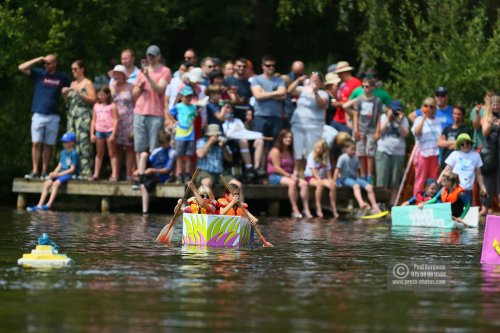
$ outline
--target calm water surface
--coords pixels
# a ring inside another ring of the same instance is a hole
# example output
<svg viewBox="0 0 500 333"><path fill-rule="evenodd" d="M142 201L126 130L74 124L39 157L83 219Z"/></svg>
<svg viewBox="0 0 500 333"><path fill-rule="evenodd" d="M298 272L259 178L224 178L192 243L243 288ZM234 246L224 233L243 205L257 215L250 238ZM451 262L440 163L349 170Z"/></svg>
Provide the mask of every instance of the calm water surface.
<svg viewBox="0 0 500 333"><path fill-rule="evenodd" d="M390 220L358 221L263 219L261 230L275 248L214 249L184 248L180 244L181 226L177 225L172 246L155 245L153 240L169 217L161 215L109 214L65 212L27 213L4 209L0 212L0 332L319 332L500 332L500 267L479 265L483 229L453 232L433 229L391 230ZM444 291L388 291L387 268L390 260L447 262L452 285ZM17 259L35 247L38 236L46 231L60 247L60 252L67 254L77 262L72 268L49 270L25 269L17 266Z"/></svg>

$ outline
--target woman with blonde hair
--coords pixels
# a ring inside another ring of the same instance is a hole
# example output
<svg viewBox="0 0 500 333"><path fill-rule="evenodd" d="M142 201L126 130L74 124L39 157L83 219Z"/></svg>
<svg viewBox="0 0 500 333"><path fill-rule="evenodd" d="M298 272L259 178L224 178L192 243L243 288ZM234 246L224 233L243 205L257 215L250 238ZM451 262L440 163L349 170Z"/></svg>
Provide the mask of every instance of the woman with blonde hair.
<svg viewBox="0 0 500 333"><path fill-rule="evenodd" d="M329 156L329 150L326 141L321 139L314 144L312 152L308 155L306 167L304 173L305 179L312 185L316 187L315 194L315 201L316 213L318 217L322 218L323 214L321 204L323 189L326 186L329 190L329 197L333 215L335 218L339 217L336 206L336 184L332 177L332 169Z"/></svg>
<svg viewBox="0 0 500 333"><path fill-rule="evenodd" d="M484 139L480 153L483 164L481 168L481 172L484 178L484 182L488 194L489 195L481 198L482 206L491 207L493 203L493 198L498 195L498 191L500 190L500 176L497 171L498 167L498 158L499 154L498 150L500 146L498 142L500 138L500 95L495 95L491 97L491 102L485 106L485 110L483 118L481 120L481 126ZM480 213L485 214L484 210Z"/></svg>
<svg viewBox="0 0 500 333"><path fill-rule="evenodd" d="M434 98L429 97L424 100L422 107L422 116L418 116L415 120L411 131L415 137L416 149L414 161L415 167L415 179L413 191L414 195L424 190L424 186L426 179L430 178L437 179L439 170L438 158L439 152L437 143L442 131L441 121L436 116L436 104Z"/></svg>

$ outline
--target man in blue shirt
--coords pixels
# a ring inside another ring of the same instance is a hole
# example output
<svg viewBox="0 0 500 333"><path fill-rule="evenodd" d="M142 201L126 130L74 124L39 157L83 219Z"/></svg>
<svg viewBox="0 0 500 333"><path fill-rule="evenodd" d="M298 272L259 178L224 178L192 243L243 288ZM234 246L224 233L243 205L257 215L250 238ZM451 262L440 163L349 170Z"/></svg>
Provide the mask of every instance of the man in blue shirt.
<svg viewBox="0 0 500 333"><path fill-rule="evenodd" d="M42 158L41 178L47 177L48 168L53 146L56 144L60 118L58 114L59 101L62 88L70 86L70 82L64 73L57 71L57 60L55 55L50 54L48 55L35 58L21 64L17 67L23 74L27 75L34 81L35 87L31 111L33 113L32 118L31 130L32 144L32 173L25 175L25 179L40 178L39 165L40 158ZM43 63L44 69L31 67L38 63Z"/></svg>

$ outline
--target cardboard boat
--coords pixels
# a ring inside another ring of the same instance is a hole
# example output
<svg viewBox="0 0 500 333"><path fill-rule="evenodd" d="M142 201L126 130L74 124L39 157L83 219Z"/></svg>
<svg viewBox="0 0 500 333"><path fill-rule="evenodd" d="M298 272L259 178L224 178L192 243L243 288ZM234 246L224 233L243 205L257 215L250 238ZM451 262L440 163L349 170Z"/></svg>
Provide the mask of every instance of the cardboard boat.
<svg viewBox="0 0 500 333"><path fill-rule="evenodd" d="M74 261L65 254L59 254L57 249L56 249L51 245L37 245L35 249L30 252L32 253L24 254L22 258L18 259L18 265L21 265L25 267L62 267L72 265Z"/></svg>
<svg viewBox="0 0 500 333"><path fill-rule="evenodd" d="M401 206L395 206L391 208L392 225L395 226L422 227L451 228L463 228L468 227L477 228L479 219L479 207L475 206L470 208L467 214L463 220L464 223L457 222L452 219L451 208L451 204L449 203L425 204L421 210L417 205Z"/></svg>
<svg viewBox="0 0 500 333"><path fill-rule="evenodd" d="M193 214L183 213L183 224L182 243L188 245L204 245L214 247L235 247L249 245L253 236L253 229L247 219L240 216L220 215L198 214Z"/></svg>

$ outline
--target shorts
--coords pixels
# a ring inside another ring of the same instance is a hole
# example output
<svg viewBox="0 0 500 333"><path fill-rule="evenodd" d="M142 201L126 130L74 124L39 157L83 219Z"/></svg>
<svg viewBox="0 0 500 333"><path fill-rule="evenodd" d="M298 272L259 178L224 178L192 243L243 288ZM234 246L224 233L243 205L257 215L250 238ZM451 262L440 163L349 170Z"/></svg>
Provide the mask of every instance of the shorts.
<svg viewBox="0 0 500 333"><path fill-rule="evenodd" d="M108 139L112 134L112 132L104 132L96 131L95 134L96 138L99 139Z"/></svg>
<svg viewBox="0 0 500 333"><path fill-rule="evenodd" d="M42 142L48 145L55 145L57 142L58 130L60 119L59 115L54 114L50 115L43 114L39 113L33 113L32 118L31 128L31 132L32 142L35 143Z"/></svg>
<svg viewBox="0 0 500 333"><path fill-rule="evenodd" d="M253 122L253 130L261 133L265 136L271 136L275 140L281 130L283 125L282 123L282 119L279 117L255 116Z"/></svg>
<svg viewBox="0 0 500 333"><path fill-rule="evenodd" d="M295 160L306 159L307 157L312 151L315 143L322 138L323 128L321 125L319 128L316 126L306 126L299 124L292 124L293 141L293 145L294 155Z"/></svg>
<svg viewBox="0 0 500 333"><path fill-rule="evenodd" d="M186 156L191 157L194 155L195 151L195 141L193 140L188 141L180 140L175 140L175 149L177 157L182 157Z"/></svg>
<svg viewBox="0 0 500 333"><path fill-rule="evenodd" d="M221 184L220 177L221 174L217 173L214 173L203 170L200 169L196 179L195 183L200 184L202 179L209 178L211 179L213 185L216 185ZM233 179L236 179L233 176L224 174L224 178L225 178L227 182L229 182Z"/></svg>
<svg viewBox="0 0 500 333"><path fill-rule="evenodd" d="M281 180L283 177L282 175L275 173L273 173L268 176L268 184L271 185L279 185L281 184Z"/></svg>
<svg viewBox="0 0 500 333"><path fill-rule="evenodd" d="M401 155L390 155L384 152L377 151L375 160L376 170L376 187L393 188L398 188L403 174L403 165L405 156Z"/></svg>
<svg viewBox="0 0 500 333"><path fill-rule="evenodd" d="M163 127L164 123L164 118L158 116L142 115L134 114L133 126L134 130L134 148L137 153L144 152L150 152L154 150L157 146L157 142L159 131Z"/></svg>
<svg viewBox="0 0 500 333"><path fill-rule="evenodd" d="M352 188L357 184L363 189L366 189L367 186L370 185L368 182L361 178L356 178L356 179L348 177L341 181L342 185L345 186Z"/></svg>
<svg viewBox="0 0 500 333"><path fill-rule="evenodd" d="M146 189L149 193L153 191L151 190L154 190L158 182L158 179L156 175L147 175L144 180L143 184Z"/></svg>
<svg viewBox="0 0 500 333"><path fill-rule="evenodd" d="M68 182L72 177L72 175L71 174L67 174L65 175L53 178L50 179L54 182L58 180L59 180L61 184Z"/></svg>
<svg viewBox="0 0 500 333"><path fill-rule="evenodd" d="M365 138L356 142L356 155L359 157L375 157L376 149L376 142L374 139L374 134L365 134Z"/></svg>

